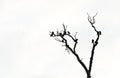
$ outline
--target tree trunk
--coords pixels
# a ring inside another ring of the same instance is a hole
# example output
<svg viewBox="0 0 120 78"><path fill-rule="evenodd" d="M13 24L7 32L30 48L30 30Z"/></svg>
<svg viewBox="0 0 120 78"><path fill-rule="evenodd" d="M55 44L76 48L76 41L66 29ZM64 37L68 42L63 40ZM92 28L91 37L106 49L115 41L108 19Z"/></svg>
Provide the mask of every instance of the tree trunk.
<svg viewBox="0 0 120 78"><path fill-rule="evenodd" d="M87 73L87 78L91 78L90 72L88 75Z"/></svg>
<svg viewBox="0 0 120 78"><path fill-rule="evenodd" d="M87 78L91 78L91 76L87 76Z"/></svg>

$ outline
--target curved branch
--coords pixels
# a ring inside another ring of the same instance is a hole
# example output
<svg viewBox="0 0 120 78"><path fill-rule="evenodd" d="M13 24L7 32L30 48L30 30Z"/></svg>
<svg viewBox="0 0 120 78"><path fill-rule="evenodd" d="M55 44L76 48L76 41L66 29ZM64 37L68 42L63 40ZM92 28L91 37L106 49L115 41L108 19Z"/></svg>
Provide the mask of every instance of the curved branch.
<svg viewBox="0 0 120 78"><path fill-rule="evenodd" d="M95 20L95 16L98 14L96 13L97 14L92 17L90 17L89 13L88 16L88 20L92 27L96 33L97 35L97 37L94 41L92 38L92 41L93 47L92 47L90 59L89 64L89 68L87 68L87 66L85 64L76 52L76 47L78 42L78 38L77 40L76 35L74 36L71 35L69 31L67 31L67 25L66 27L63 23L63 28L62 32L58 31L57 32L57 33L52 32L54 31L50 32L50 36L55 38L55 40L56 40L65 44L64 46L68 49L66 50L70 50L73 55L77 58L77 60L83 68L85 71L87 75L87 78L91 78L91 71L93 62L94 52L96 47L98 43L99 38L101 34L101 31L98 31L94 25L96 21ZM67 36L72 39L74 43L73 48L69 46L67 39L64 37ZM56 38L57 36L59 38Z"/></svg>
<svg viewBox="0 0 120 78"><path fill-rule="evenodd" d="M72 53L77 59L78 61L84 69L87 75L89 72L86 66L82 60L81 60L79 56L75 51L76 46L77 42L75 43L74 48L73 50L67 43L67 41L63 36L62 39L65 40L65 45Z"/></svg>
<svg viewBox="0 0 120 78"><path fill-rule="evenodd" d="M50 32L50 36L56 38L54 37L59 37L63 40L61 40L57 38L56 40L65 44L64 46L71 51L71 52L77 59L80 64L83 68L85 70L86 74L89 74L89 70L88 70L86 65L84 63L80 58L78 54L76 52L76 46L78 42L78 39L77 39L75 34L75 37L72 36L69 31L66 31L67 26L65 27L64 23L63 25L63 29L65 29L61 32L57 31L57 33L52 32L54 31ZM68 44L67 38L66 40L64 37L64 36L68 36L69 37L73 40L74 44L73 48L71 48Z"/></svg>

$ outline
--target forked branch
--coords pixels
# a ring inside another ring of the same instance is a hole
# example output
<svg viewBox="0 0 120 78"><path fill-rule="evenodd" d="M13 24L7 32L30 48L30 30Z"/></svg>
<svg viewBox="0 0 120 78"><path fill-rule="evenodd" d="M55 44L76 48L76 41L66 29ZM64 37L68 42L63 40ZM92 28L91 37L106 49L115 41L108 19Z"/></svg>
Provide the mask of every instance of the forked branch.
<svg viewBox="0 0 120 78"><path fill-rule="evenodd" d="M55 38L55 41L57 36L57 41L64 43L64 46L68 49L66 50L70 50L72 54L76 57L78 61L82 66L86 72L87 74L88 72L88 70L86 66L80 58L76 52L76 48L78 41L78 39L76 37L77 32L73 37L69 31L67 31L67 25L66 27L63 23L63 28L62 32L58 31L56 32L58 33L52 32L54 31L50 32L50 36ZM74 44L73 49L70 45L69 47L68 40L64 37L67 36L73 40ZM58 38L59 36L59 40Z"/></svg>
<svg viewBox="0 0 120 78"><path fill-rule="evenodd" d="M87 69L87 67L83 61L82 62L82 58L81 60L80 58L76 51L76 47L78 42L78 39L76 37L77 32L75 35L71 35L70 31L67 31L67 26L63 24L63 30L61 31L56 30L58 31L56 32L52 32L54 31L50 32L50 36L54 38L56 40L62 43L63 43L66 48L66 50L69 50L77 59L80 64L84 69L87 75L87 78L91 78L91 71L93 62L94 52L96 47L98 43L99 38L101 34L101 31L98 31L94 25L96 21L95 20L95 15L96 17L97 13L92 17L89 17L91 16L87 13L88 16L88 20L92 27L96 33L97 34L97 38L96 39L92 39L92 43L93 45L92 49L89 63L89 67ZM71 47L68 43L68 41L65 36L67 36L72 39L72 40L74 43L73 47Z"/></svg>

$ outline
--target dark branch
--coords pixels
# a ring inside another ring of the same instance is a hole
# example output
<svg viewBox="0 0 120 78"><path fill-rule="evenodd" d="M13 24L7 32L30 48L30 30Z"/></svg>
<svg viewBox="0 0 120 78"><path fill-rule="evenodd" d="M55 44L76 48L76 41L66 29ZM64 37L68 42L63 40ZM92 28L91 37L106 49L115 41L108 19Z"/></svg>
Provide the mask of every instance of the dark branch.
<svg viewBox="0 0 120 78"><path fill-rule="evenodd" d="M101 31L98 31L94 25L95 23L95 17L97 14L97 13L91 18L88 13L88 20L91 25L96 33L97 35L97 37L94 41L92 38L92 43L93 45L91 53L91 55L89 63L89 73L91 73L92 66L93 62L94 52L96 47L98 43L99 37L101 35Z"/></svg>
<svg viewBox="0 0 120 78"><path fill-rule="evenodd" d="M76 52L76 46L78 42L78 39L76 37L77 33L73 36L71 35L69 31L67 31L67 25L66 27L63 23L63 31L61 32L57 31L56 35L55 32L51 31L53 32L50 32L50 36L56 38L54 39L65 44L64 46L70 51L71 51L72 54L76 57L78 61L82 66L88 75L88 70L86 66L82 60L80 58ZM67 39L64 37L67 36L73 40L74 44L73 48L69 46ZM57 38L55 37L60 37L61 39L61 40Z"/></svg>
<svg viewBox="0 0 120 78"><path fill-rule="evenodd" d="M50 31L50 37L52 37L57 41L64 43L64 45L66 48L66 50L69 50L77 59L80 64L84 69L87 75L87 78L91 78L91 72L93 61L94 53L95 49L98 44L98 41L101 34L101 31L98 31L94 25L96 21L95 20L95 15L96 17L97 13L92 17L89 17L91 16L87 13L88 17L88 20L92 27L96 33L97 34L97 38L94 40L93 38L92 41L93 46L92 48L89 64L89 68L87 68L87 67L82 60L82 58L81 60L79 56L76 52L76 48L78 41L78 39L76 37L77 32L75 35L70 35L72 34L68 31L67 30L67 25L66 27L63 23L63 30L62 31L58 31L58 29L56 33L52 31L51 33ZM64 37L67 36L72 39L74 43L73 47L69 46L67 39Z"/></svg>

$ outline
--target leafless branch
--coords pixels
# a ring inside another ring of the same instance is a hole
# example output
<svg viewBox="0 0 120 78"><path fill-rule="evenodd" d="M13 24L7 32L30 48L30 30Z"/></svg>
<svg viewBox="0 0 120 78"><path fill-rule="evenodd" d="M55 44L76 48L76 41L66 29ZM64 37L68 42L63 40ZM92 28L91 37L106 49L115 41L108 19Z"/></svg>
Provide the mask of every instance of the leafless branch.
<svg viewBox="0 0 120 78"><path fill-rule="evenodd" d="M88 70L86 66L80 58L76 52L76 46L78 42L78 39L76 38L77 32L76 34L72 36L70 32L68 31L67 30L67 25L66 27L63 23L63 31L62 32L58 31L56 32L58 33L52 32L54 31L50 32L50 36L55 38L56 40L65 44L64 47L65 45L67 52L69 50L77 59L80 64L81 64L84 69L85 69L86 73L88 73ZM72 39L74 43L74 46L73 49L70 45L69 47L68 40L64 37L67 36ZM63 40L61 40L55 37L59 37Z"/></svg>
<svg viewBox="0 0 120 78"><path fill-rule="evenodd" d="M93 38L92 41L93 47L92 48L91 55L89 63L89 73L91 73L92 66L93 62L94 52L96 47L98 43L99 38L101 34L101 31L98 31L94 25L95 23L95 17L97 14L97 13L92 17L90 17L89 13L88 16L88 20L93 28L97 35L97 38L94 40Z"/></svg>
<svg viewBox="0 0 120 78"><path fill-rule="evenodd" d="M64 43L64 45L67 51L71 52L77 59L80 64L84 69L87 75L87 78L91 78L91 71L93 62L94 52L96 47L98 43L99 38L101 34L101 31L98 31L94 25L96 23L95 18L97 14L97 12L93 17L89 17L91 16L87 13L88 17L88 20L92 27L96 33L97 34L97 38L96 39L92 39L92 43L93 45L92 49L89 63L89 67L87 69L87 67L79 56L76 51L76 47L78 42L77 36L76 38L77 32L75 35L71 35L70 31L67 31L67 26L63 24L63 30L61 31L56 30L58 31L56 32L52 32L54 31L50 32L50 36L56 38L54 39L60 42ZM72 40L74 43L73 47L71 47L68 43L68 38L67 40L65 36L67 36L72 39Z"/></svg>

